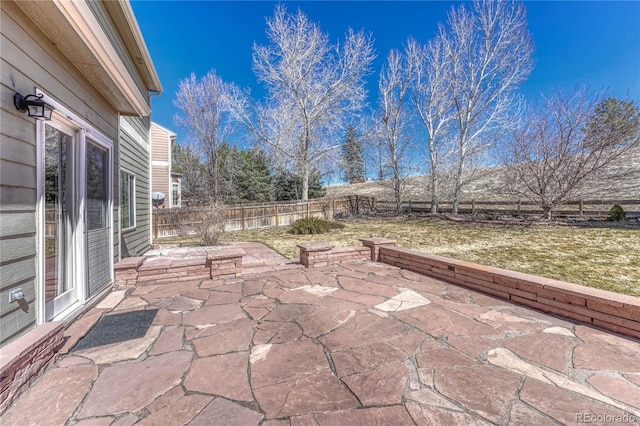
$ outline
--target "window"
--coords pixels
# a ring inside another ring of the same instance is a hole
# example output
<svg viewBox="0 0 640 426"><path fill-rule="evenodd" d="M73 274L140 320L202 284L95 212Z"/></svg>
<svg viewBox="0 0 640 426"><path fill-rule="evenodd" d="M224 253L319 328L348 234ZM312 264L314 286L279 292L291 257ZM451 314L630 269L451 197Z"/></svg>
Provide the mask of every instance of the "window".
<svg viewBox="0 0 640 426"><path fill-rule="evenodd" d="M91 143L87 143L86 154L86 199L87 205L86 214L87 230L99 229L108 227L109 193L108 187L109 159L109 154L107 150Z"/></svg>
<svg viewBox="0 0 640 426"><path fill-rule="evenodd" d="M125 171L121 171L120 181L121 183L120 209L121 217L121 227L123 230L135 227L135 176Z"/></svg>
<svg viewBox="0 0 640 426"><path fill-rule="evenodd" d="M180 207L181 203L180 196L180 184L178 183L173 183L172 186L172 206L175 207Z"/></svg>

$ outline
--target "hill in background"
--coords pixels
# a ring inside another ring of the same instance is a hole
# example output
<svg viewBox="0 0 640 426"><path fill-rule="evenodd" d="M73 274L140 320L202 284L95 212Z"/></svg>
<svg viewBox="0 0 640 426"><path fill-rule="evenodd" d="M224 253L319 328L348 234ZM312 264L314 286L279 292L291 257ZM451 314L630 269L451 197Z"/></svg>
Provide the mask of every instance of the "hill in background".
<svg viewBox="0 0 640 426"><path fill-rule="evenodd" d="M584 185L582 191L571 198L616 200L614 199L635 199L640 198L640 145L630 152L614 166L605 171ZM463 200L479 200L488 201L525 199L513 194L510 190L512 184L506 177L503 167L491 167L478 170L477 177L464 189ZM369 181L363 183L331 186L327 187L327 197L333 197L351 195L362 195L371 196L381 200L394 200L393 190L389 181ZM429 201L431 196L430 191L430 179L429 175L407 177L405 183L404 200L421 201ZM440 200L453 200L453 180L445 177L441 181L441 191ZM606 177L623 172L625 177L621 179L610 179Z"/></svg>

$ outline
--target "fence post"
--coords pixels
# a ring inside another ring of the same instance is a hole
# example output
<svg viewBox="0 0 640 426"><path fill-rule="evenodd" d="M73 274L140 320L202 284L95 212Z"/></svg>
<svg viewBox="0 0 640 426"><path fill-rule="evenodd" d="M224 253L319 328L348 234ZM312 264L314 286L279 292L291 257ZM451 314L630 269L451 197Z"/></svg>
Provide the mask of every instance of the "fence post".
<svg viewBox="0 0 640 426"><path fill-rule="evenodd" d="M309 202L307 199L306 206L306 217L308 220L310 216L309 215Z"/></svg>
<svg viewBox="0 0 640 426"><path fill-rule="evenodd" d="M359 195L356 194L356 214L359 215L360 213L360 204Z"/></svg>
<svg viewBox="0 0 640 426"><path fill-rule="evenodd" d="M245 209L243 205L241 208L241 227L243 231L245 228Z"/></svg>
<svg viewBox="0 0 640 426"><path fill-rule="evenodd" d="M409 200L408 213L411 214L412 212L412 200Z"/></svg>
<svg viewBox="0 0 640 426"><path fill-rule="evenodd" d="M278 205L276 201L275 204L275 219L276 227L279 227L279 222Z"/></svg>
<svg viewBox="0 0 640 426"><path fill-rule="evenodd" d="M519 199L517 203L517 210L518 216L521 216L521 200Z"/></svg>
<svg viewBox="0 0 640 426"><path fill-rule="evenodd" d="M476 212L475 199L472 199L472 215L474 215L475 217Z"/></svg>
<svg viewBox="0 0 640 426"><path fill-rule="evenodd" d="M157 215L157 211L155 209L153 212L154 235L154 239L157 239L158 233Z"/></svg>
<svg viewBox="0 0 640 426"><path fill-rule="evenodd" d="M583 199L580 199L579 202L579 216L582 217L584 212L584 210Z"/></svg>
<svg viewBox="0 0 640 426"><path fill-rule="evenodd" d="M335 216L336 204L335 198L332 198L332 220L335 220Z"/></svg>

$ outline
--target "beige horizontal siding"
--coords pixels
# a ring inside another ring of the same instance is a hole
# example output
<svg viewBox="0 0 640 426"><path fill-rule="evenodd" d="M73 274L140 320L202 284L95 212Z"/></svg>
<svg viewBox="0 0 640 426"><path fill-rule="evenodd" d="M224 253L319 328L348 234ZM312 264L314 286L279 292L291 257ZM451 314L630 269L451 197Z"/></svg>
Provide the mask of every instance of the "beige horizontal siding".
<svg viewBox="0 0 640 426"><path fill-rule="evenodd" d="M170 162L170 157L171 151L169 134L164 130L152 124L151 129L152 160L153 161L157 161Z"/></svg>
<svg viewBox="0 0 640 426"><path fill-rule="evenodd" d="M166 166L152 166L152 192L161 192L165 194L165 203L164 207L168 207L168 197L170 196L169 183L169 168Z"/></svg>

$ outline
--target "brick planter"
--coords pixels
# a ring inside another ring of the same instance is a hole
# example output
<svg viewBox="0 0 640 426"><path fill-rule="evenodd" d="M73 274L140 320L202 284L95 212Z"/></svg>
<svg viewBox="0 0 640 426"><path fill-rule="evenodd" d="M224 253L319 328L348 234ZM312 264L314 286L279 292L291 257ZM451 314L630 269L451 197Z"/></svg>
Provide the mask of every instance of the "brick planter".
<svg viewBox="0 0 640 426"><path fill-rule="evenodd" d="M370 260L373 261L379 261L379 249L382 247L394 247L397 241L393 239L383 238L377 237L368 238L360 239L364 246L369 248L371 253Z"/></svg>
<svg viewBox="0 0 640 426"><path fill-rule="evenodd" d="M144 260L144 257L128 257L130 258L125 258L118 262L114 265L115 283L116 287L121 288L133 287L137 284L138 274L138 269L142 264Z"/></svg>
<svg viewBox="0 0 640 426"><path fill-rule="evenodd" d="M206 267L209 272L211 279L228 278L238 277L242 275L242 258L245 253L244 250L237 248L225 248L225 249L210 251L207 254L206 263Z"/></svg>
<svg viewBox="0 0 640 426"><path fill-rule="evenodd" d="M604 328L618 333L640 338L640 298L620 294L518 272L501 269L395 247L386 246L379 249L379 261L479 291L543 311Z"/></svg>
<svg viewBox="0 0 640 426"><path fill-rule="evenodd" d="M369 260L371 256L371 250L367 247L335 247L327 243L319 242L314 243L303 243L298 245L300 252L300 263L307 268L311 268L339 264L344 262L361 261Z"/></svg>
<svg viewBox="0 0 640 426"><path fill-rule="evenodd" d="M0 356L0 413L4 412L6 408L44 372L48 366L55 362L57 352L63 344L64 322L48 322L40 325L28 333L2 348ZM25 420L29 413L25 413Z"/></svg>
<svg viewBox="0 0 640 426"><path fill-rule="evenodd" d="M242 276L242 258L245 253L242 249L231 247L210 247L205 250L195 250L191 252L186 251L173 253L170 250L163 254L128 258L123 259L114 266L116 283L120 287L132 287L138 285L152 284L156 285L169 284L178 282L235 277Z"/></svg>

